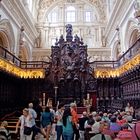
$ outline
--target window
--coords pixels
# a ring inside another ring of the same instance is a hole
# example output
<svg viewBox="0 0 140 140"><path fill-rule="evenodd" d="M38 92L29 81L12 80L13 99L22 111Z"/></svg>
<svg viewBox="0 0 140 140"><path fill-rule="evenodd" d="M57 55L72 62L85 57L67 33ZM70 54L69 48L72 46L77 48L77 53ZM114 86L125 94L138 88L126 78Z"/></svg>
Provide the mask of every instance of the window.
<svg viewBox="0 0 140 140"><path fill-rule="evenodd" d="M86 12L86 16L85 14L86 18L86 22L91 22L91 12Z"/></svg>
<svg viewBox="0 0 140 140"><path fill-rule="evenodd" d="M56 12L53 12L51 17L52 19L50 20L54 23L55 22L57 22L57 16Z"/></svg>
<svg viewBox="0 0 140 140"><path fill-rule="evenodd" d="M76 16L75 12L75 8L71 6L69 6L68 8L67 6L66 13L66 21L69 22L75 22Z"/></svg>
<svg viewBox="0 0 140 140"><path fill-rule="evenodd" d="M48 17L49 22L54 23L56 23L58 18L57 17L57 13L55 12L53 12L49 14Z"/></svg>

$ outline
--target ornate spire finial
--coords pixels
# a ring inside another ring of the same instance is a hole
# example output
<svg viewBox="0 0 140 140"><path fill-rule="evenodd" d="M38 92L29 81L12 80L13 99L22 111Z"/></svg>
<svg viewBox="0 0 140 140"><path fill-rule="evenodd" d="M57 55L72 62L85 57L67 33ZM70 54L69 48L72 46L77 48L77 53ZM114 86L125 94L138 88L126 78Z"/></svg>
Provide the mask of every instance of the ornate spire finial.
<svg viewBox="0 0 140 140"><path fill-rule="evenodd" d="M67 32L66 39L68 41L72 41L73 37L72 34L73 28L72 30L72 25L71 24L67 24L66 27L66 34Z"/></svg>

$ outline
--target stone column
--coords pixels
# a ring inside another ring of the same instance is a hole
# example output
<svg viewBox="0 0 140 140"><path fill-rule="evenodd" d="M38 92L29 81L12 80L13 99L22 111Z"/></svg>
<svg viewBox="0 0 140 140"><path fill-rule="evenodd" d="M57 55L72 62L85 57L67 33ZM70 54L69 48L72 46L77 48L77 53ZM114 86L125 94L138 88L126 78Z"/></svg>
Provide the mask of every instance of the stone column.
<svg viewBox="0 0 140 140"><path fill-rule="evenodd" d="M79 22L82 23L84 22L84 16L83 18L84 12L84 6L83 5L79 5L78 12L79 10L78 16L79 18Z"/></svg>
<svg viewBox="0 0 140 140"><path fill-rule="evenodd" d="M102 38L101 31L101 27L99 27L99 44L101 48L102 44L102 42L101 39Z"/></svg>
<svg viewBox="0 0 140 140"><path fill-rule="evenodd" d="M40 47L43 48L45 47L45 30L42 28L40 28L40 34L41 38L40 43Z"/></svg>
<svg viewBox="0 0 140 140"><path fill-rule="evenodd" d="M45 38L44 42L45 40L44 44L44 48L48 48L48 43L49 45L48 41L49 43L49 29L50 28L46 27L44 29L44 40Z"/></svg>

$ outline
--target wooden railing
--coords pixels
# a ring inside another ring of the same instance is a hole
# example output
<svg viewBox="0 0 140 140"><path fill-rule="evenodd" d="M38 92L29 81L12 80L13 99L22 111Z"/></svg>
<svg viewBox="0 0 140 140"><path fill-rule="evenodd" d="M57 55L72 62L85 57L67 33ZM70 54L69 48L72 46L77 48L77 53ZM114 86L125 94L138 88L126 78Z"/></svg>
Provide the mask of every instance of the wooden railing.
<svg viewBox="0 0 140 140"><path fill-rule="evenodd" d="M95 68L116 68L122 65L136 55L140 52L140 39L139 39L134 43L135 44L131 46L118 60L114 61L99 61L89 62L90 66L92 69ZM22 61L17 57L14 55L9 51L1 46L0 47L0 57L4 58L5 59L19 67L25 69L43 69L41 68L45 69L45 68L49 67L50 63L51 62L41 61Z"/></svg>
<svg viewBox="0 0 140 140"><path fill-rule="evenodd" d="M122 65L129 60L135 56L139 53L140 53L140 39L139 39L124 53L118 60L114 61L97 61L91 62L89 63L92 69L93 68L107 68L105 67L110 68L116 68Z"/></svg>
<svg viewBox="0 0 140 140"><path fill-rule="evenodd" d="M39 61L23 61L19 59L19 58L14 55L9 51L1 46L0 47L0 57L4 59L17 66L18 67L25 69L42 69L43 68L44 69L48 67L50 63L51 62Z"/></svg>

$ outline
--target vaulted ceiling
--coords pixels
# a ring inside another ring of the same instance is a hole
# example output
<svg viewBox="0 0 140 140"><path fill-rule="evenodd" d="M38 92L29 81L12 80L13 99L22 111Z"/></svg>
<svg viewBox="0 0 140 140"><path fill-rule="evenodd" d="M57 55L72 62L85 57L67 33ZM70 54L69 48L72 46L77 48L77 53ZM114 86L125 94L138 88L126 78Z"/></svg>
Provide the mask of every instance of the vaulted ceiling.
<svg viewBox="0 0 140 140"><path fill-rule="evenodd" d="M67 4L69 3L70 5L79 4L85 3L90 5L94 7L99 14L100 15L100 19L103 21L106 20L106 15L107 11L106 9L107 3L106 5L106 0L36 0L35 5L37 10L37 14L38 20L39 21L43 20L44 14L51 9L57 5L65 5L67 2Z"/></svg>

